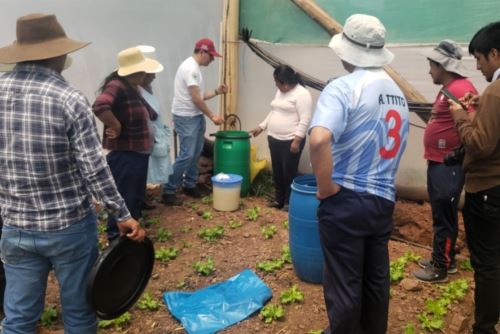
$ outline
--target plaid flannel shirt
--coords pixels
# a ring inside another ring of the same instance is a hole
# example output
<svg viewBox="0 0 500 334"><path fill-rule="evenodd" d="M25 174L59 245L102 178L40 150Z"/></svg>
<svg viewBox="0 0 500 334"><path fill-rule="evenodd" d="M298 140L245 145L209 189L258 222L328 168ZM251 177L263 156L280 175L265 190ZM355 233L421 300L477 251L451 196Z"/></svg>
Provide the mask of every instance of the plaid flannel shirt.
<svg viewBox="0 0 500 334"><path fill-rule="evenodd" d="M130 217L129 211L117 190L103 154L94 119L88 102L82 93L71 87L67 81L58 73L48 68L32 64L18 64L13 71L0 76L0 206L4 224L28 230L41 231L51 231L63 229L81 220L93 210L92 195L103 203L104 207L120 221Z"/></svg>
<svg viewBox="0 0 500 334"><path fill-rule="evenodd" d="M103 91L96 99L92 107L94 114L98 116L105 111L110 110L121 124L121 132L118 138L110 139L104 131L103 136L103 147L109 150L122 151L126 151L147 152L151 151L153 142L149 124L149 119L155 120L158 114L147 105L136 88L119 80L116 79L109 82L105 87Z"/></svg>

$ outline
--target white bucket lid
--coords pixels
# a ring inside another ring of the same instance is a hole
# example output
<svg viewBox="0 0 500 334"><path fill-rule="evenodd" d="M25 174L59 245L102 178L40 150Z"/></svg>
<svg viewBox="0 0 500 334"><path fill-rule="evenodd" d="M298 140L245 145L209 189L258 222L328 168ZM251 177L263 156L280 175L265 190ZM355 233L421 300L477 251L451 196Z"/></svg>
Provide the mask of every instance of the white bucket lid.
<svg viewBox="0 0 500 334"><path fill-rule="evenodd" d="M242 176L235 174L226 174L221 172L211 178L213 184L216 185L222 185L220 186L227 185L234 185L239 184L242 182L243 178Z"/></svg>

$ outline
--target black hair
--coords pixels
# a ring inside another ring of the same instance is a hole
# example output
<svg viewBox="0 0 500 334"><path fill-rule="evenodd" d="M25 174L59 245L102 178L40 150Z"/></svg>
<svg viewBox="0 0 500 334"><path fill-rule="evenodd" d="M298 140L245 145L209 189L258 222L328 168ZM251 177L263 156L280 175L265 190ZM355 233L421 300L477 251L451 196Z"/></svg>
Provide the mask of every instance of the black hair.
<svg viewBox="0 0 500 334"><path fill-rule="evenodd" d="M99 92L102 93L106 87L108 83L112 81L113 80L119 80L127 86L129 85L127 81L122 77L118 75L118 71L116 70L112 72L104 79L104 80L100 88L99 87Z"/></svg>
<svg viewBox="0 0 500 334"><path fill-rule="evenodd" d="M500 50L500 20L489 24L477 31L471 40L469 45L468 52L472 55L476 52L487 56L492 49Z"/></svg>
<svg viewBox="0 0 500 334"><path fill-rule="evenodd" d="M275 68L275 69L273 73L274 78L279 82L283 84L295 85L298 84L304 86L304 84L299 74L291 67L287 65L280 65Z"/></svg>

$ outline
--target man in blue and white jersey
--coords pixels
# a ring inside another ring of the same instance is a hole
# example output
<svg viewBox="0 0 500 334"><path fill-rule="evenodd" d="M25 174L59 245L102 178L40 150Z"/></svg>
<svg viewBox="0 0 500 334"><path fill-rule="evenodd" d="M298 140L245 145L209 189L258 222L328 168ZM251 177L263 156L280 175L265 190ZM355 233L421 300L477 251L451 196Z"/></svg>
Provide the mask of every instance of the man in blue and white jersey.
<svg viewBox="0 0 500 334"><path fill-rule="evenodd" d="M385 27L376 17L356 13L347 19L343 32L333 37L329 45L340 58L345 69L350 73L329 83L320 95L310 127L310 156L318 187L317 197L321 201L318 211L320 238L325 260L323 286L330 326L324 333L365 333L378 334L387 332L389 294L389 267L388 242L393 226L392 219L395 197L395 177L398 165L406 145L409 125L409 113L406 99L397 85L386 73L382 67L392 61L394 55L385 48Z"/></svg>

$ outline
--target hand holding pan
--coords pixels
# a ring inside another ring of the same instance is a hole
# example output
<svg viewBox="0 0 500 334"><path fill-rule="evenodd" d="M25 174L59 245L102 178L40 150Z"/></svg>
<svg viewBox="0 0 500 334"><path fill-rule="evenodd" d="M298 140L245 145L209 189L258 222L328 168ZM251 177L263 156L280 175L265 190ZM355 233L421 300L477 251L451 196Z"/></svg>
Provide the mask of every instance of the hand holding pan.
<svg viewBox="0 0 500 334"><path fill-rule="evenodd" d="M110 244L98 257L90 273L87 288L87 300L94 310L100 319L114 319L129 310L136 302L141 295L148 283L153 269L155 252L152 241L146 237L142 242L134 241L124 235L119 238L114 240Z"/></svg>

